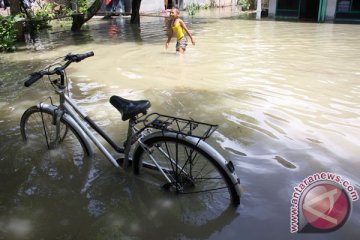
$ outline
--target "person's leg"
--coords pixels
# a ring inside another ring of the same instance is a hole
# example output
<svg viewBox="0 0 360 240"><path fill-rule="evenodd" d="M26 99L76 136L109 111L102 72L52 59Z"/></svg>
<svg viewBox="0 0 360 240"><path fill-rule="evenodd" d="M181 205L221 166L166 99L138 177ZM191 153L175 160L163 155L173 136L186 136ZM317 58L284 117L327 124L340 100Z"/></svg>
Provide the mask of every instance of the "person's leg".
<svg viewBox="0 0 360 240"><path fill-rule="evenodd" d="M177 54L178 53L182 55L185 53L185 49L181 48L178 48L177 50Z"/></svg>
<svg viewBox="0 0 360 240"><path fill-rule="evenodd" d="M119 7L119 4L120 0L113 0L112 3L113 1L112 10L114 12L116 12Z"/></svg>
<svg viewBox="0 0 360 240"><path fill-rule="evenodd" d="M187 39L185 36L177 42L177 51L182 54L184 54L186 49L187 43Z"/></svg>

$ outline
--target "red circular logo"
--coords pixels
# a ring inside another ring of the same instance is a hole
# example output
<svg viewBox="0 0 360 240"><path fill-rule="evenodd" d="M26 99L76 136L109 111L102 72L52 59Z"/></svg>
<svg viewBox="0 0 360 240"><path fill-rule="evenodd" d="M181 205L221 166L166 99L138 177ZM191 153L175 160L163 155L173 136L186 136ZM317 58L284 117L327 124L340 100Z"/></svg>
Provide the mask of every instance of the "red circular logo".
<svg viewBox="0 0 360 240"><path fill-rule="evenodd" d="M350 204L349 199L346 193L340 188L330 183L319 183L309 189L304 196L302 200L302 211L304 219L313 227L320 230L331 231L336 229L344 224L349 214L350 210Z"/></svg>

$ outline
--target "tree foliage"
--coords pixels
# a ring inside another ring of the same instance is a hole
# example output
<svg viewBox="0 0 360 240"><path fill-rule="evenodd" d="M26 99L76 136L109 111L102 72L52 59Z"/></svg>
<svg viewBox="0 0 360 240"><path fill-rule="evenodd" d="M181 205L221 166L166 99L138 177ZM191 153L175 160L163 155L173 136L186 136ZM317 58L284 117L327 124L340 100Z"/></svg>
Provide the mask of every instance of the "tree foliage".
<svg viewBox="0 0 360 240"><path fill-rule="evenodd" d="M11 16L8 16L4 17L0 15L0 51L14 51L15 49L16 38L15 17Z"/></svg>
<svg viewBox="0 0 360 240"><path fill-rule="evenodd" d="M242 7L242 10L246 11L250 9L250 5L251 5L249 0L238 0L237 3L239 5Z"/></svg>
<svg viewBox="0 0 360 240"><path fill-rule="evenodd" d="M51 20L57 17L71 16L73 20L71 30L74 31L79 31L85 22L91 19L98 11L103 3L103 0L67 0L68 2L67 6L60 6L52 1L46 2L39 0L35 0L36 9L26 5L23 0L9 0L10 4L11 14L13 16L7 17L1 17L0 40L0 51L5 51L14 50L16 41L23 40L24 36L24 32L29 32L32 36L32 33L41 29L48 27ZM132 0L132 6L131 23L136 24L140 24L140 12L141 0ZM68 8L71 4L73 9Z"/></svg>

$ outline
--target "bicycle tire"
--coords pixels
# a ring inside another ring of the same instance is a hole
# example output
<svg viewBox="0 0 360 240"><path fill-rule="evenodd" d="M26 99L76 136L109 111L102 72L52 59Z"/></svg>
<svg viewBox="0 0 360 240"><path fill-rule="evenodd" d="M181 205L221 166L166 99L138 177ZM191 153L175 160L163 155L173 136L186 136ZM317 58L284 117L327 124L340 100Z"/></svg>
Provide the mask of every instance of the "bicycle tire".
<svg viewBox="0 0 360 240"><path fill-rule="evenodd" d="M174 185L180 185L181 189L169 187L165 179L155 167L150 169L142 167L145 162L146 165L153 164L148 155L140 145L135 151L133 157L133 170L135 174L142 176L145 181L158 185L165 189L172 190L177 193L177 196L181 195L181 203L178 202L174 204L188 206L194 204L199 206L194 206L193 213L200 210L199 214L208 214L206 208L216 209L217 213L212 213L206 221L208 221L217 216L231 205L237 206L240 202L240 196L235 188L237 187L228 175L226 171L216 159L199 145L194 144L185 137L170 134L166 135L158 134L154 134L153 136L149 136L144 140L144 144L148 147L151 152ZM163 154L160 149L161 149L175 160L177 155L179 169L176 171L176 165L170 161L168 157Z"/></svg>
<svg viewBox="0 0 360 240"><path fill-rule="evenodd" d="M65 160L69 158L74 160L90 155L91 151L87 147L85 141L69 122L64 118L62 117L60 121L60 133L59 140L54 142L57 144L52 144L56 131L56 127L53 123L53 110L46 108L40 108L37 106L32 106L25 111L21 117L20 126L21 135L23 139L31 149L30 151L39 151L45 153L47 149L49 153L54 152L52 157L61 158Z"/></svg>

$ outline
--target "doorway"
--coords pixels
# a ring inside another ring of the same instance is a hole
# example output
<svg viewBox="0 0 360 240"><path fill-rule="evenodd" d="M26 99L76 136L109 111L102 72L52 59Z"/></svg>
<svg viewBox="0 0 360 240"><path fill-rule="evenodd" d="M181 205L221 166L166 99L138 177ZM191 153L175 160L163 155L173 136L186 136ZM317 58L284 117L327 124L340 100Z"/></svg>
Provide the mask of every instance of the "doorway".
<svg viewBox="0 0 360 240"><path fill-rule="evenodd" d="M320 0L301 0L300 9L300 20L307 21L316 22L318 21L318 17L320 5Z"/></svg>

